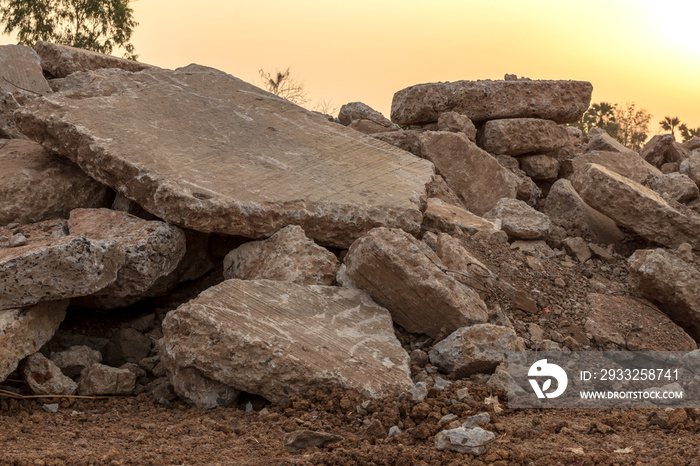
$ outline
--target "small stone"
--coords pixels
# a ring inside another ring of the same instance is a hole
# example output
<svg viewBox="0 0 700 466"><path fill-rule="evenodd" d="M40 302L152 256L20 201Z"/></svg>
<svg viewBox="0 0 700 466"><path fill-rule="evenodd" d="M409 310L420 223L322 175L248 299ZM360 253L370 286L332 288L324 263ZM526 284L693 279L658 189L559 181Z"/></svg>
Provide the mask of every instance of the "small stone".
<svg viewBox="0 0 700 466"><path fill-rule="evenodd" d="M312 447L322 447L329 443L338 442L345 439L341 436L323 432L319 432L307 430L299 430L285 434L283 442L285 448L288 452L293 453Z"/></svg>
<svg viewBox="0 0 700 466"><path fill-rule="evenodd" d="M469 394L469 392L467 388L462 388L456 391L457 396L460 401L467 400L471 398Z"/></svg>
<svg viewBox="0 0 700 466"><path fill-rule="evenodd" d="M134 373L127 369L120 369L103 365L98 363L82 371L78 392L82 395L131 395L134 389L136 381L136 377Z"/></svg>
<svg viewBox="0 0 700 466"><path fill-rule="evenodd" d="M677 249L677 254L684 260L688 262L694 262L694 256L692 250L692 246L688 243L682 243Z"/></svg>
<svg viewBox="0 0 700 466"><path fill-rule="evenodd" d="M27 358L23 363L21 371L24 379L27 383L34 394L39 395L72 395L78 387L74 381L64 375L58 367L41 353L35 353Z"/></svg>
<svg viewBox="0 0 700 466"><path fill-rule="evenodd" d="M414 386L411 391L412 396L412 400L416 402L423 402L428 393L428 388L425 382L417 382Z"/></svg>
<svg viewBox="0 0 700 466"><path fill-rule="evenodd" d="M436 377L435 380L434 384L434 388L441 390L445 389L450 386L452 382L448 380L446 380L440 377Z"/></svg>
<svg viewBox="0 0 700 466"><path fill-rule="evenodd" d="M565 249L568 254L578 259L582 264L592 257L592 253L588 247L587 243L583 238L579 237L568 237L562 241Z"/></svg>
<svg viewBox="0 0 700 466"><path fill-rule="evenodd" d="M561 277L557 277L554 281L554 284L559 287L564 288L566 287L566 283Z"/></svg>
<svg viewBox="0 0 700 466"><path fill-rule="evenodd" d="M19 247L24 245L27 244L27 238L21 233L17 233L13 235L12 235L9 240L9 247Z"/></svg>
<svg viewBox="0 0 700 466"><path fill-rule="evenodd" d="M391 438L399 435L403 432L401 430L397 425L393 426L389 429L388 438Z"/></svg>
<svg viewBox="0 0 700 466"><path fill-rule="evenodd" d="M470 416L467 419L463 424L462 427L467 428L471 428L479 426L482 426L491 422L490 414L485 412L476 415Z"/></svg>
<svg viewBox="0 0 700 466"><path fill-rule="evenodd" d="M57 413L59 408L59 405L56 403L52 404L43 404L42 407L45 411L52 413Z"/></svg>
<svg viewBox="0 0 700 466"><path fill-rule="evenodd" d="M71 378L76 378L81 372L84 369L102 361L102 356L100 352L84 345L77 345L71 347L67 350L60 352L53 353L50 358L52 362L58 366L65 375Z"/></svg>
<svg viewBox="0 0 700 466"><path fill-rule="evenodd" d="M496 436L492 432L486 431L478 427L467 429L460 427L455 429L445 430L437 434L435 445L438 450L448 450L466 454L471 454L477 456L487 453L490 449Z"/></svg>

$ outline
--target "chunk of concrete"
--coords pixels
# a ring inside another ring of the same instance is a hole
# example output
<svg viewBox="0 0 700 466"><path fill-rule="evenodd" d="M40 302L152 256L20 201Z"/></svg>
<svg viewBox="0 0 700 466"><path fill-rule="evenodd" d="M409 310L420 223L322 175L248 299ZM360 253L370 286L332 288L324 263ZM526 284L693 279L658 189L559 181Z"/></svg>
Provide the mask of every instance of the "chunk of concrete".
<svg viewBox="0 0 700 466"><path fill-rule="evenodd" d="M267 280L243 280L231 279L213 287L168 314L163 322L163 338L160 343L160 356L170 374L176 368L195 368L205 377L237 389L262 396L273 402L280 402L313 389L354 389L366 396L379 397L394 395L410 390L409 358L395 337L389 312L377 305L362 291L337 287L303 285Z"/></svg>
<svg viewBox="0 0 700 466"><path fill-rule="evenodd" d="M479 80L418 84L399 91L394 95L391 110L391 121L401 125L420 125L436 122L441 113L452 111L468 116L473 122L507 118L536 118L553 120L559 123L572 123L578 121L589 106L593 87L589 82L575 81L559 81L525 80L504 81Z"/></svg>
<svg viewBox="0 0 700 466"><path fill-rule="evenodd" d="M461 207L446 203L439 199L430 198L424 216L422 230L438 233L442 232L452 235L464 235L468 236L481 231L492 234L497 234L501 231L500 222L485 219L476 215Z"/></svg>
<svg viewBox="0 0 700 466"><path fill-rule="evenodd" d="M520 239L524 240L543 239L547 237L552 227L551 221L547 215L537 211L524 202L514 199L505 198L498 201L491 210L483 216L488 219L497 219L501 221L501 227L503 231L507 233L509 238L513 240Z"/></svg>
<svg viewBox="0 0 700 466"><path fill-rule="evenodd" d="M700 248L700 238L697 233L700 229L700 216L689 210L682 211L666 202L660 195L648 188L596 164L588 164L573 177L572 184L587 204L613 219L617 224L627 227L646 239L671 247L677 246L687 241L696 249Z"/></svg>
<svg viewBox="0 0 700 466"><path fill-rule="evenodd" d="M364 121L372 124L377 130L370 132L365 133L367 134L389 131L398 130L398 126L385 117L379 112L367 105L361 102L352 102L342 106L339 112L338 118L341 124L345 126L351 126L352 124Z"/></svg>
<svg viewBox="0 0 700 466"><path fill-rule="evenodd" d="M133 393L136 382L136 375L131 371L127 369L116 368L97 363L82 371L78 387L78 394L86 396L105 395L129 395Z"/></svg>
<svg viewBox="0 0 700 466"><path fill-rule="evenodd" d="M480 456L486 454L491 448L496 438L495 434L478 427L469 428L459 427L454 429L444 430L438 433L435 437L435 446L437 450L447 450L469 455Z"/></svg>
<svg viewBox="0 0 700 466"><path fill-rule="evenodd" d="M689 151L679 143L675 141L675 137L670 134L653 136L645 145L639 155L650 164L658 168L667 163L676 163L681 162L690 155Z"/></svg>
<svg viewBox="0 0 700 466"><path fill-rule="evenodd" d="M497 200L506 197L515 199L520 182L517 177L506 168L501 165L493 156L481 149L462 133L442 132L431 132L421 133L418 137L420 141L422 156L434 163L437 171L469 210L478 215L482 215L493 207Z"/></svg>
<svg viewBox="0 0 700 466"><path fill-rule="evenodd" d="M266 240L245 243L229 253L224 260L224 275L225 279L236 278L247 280L263 279L283 281L294 283L310 285L314 284L323 285L333 285L340 264L335 255L326 249L317 245L305 235L302 227L291 225L282 229Z"/></svg>
<svg viewBox="0 0 700 466"><path fill-rule="evenodd" d="M685 203L694 200L700 196L700 190L694 181L684 174L680 173L669 173L655 176L649 180L649 187L661 195L668 195L670 199L680 203Z"/></svg>
<svg viewBox="0 0 700 466"><path fill-rule="evenodd" d="M589 308L586 313L585 331L591 334L596 342L603 347L610 350L653 351L692 351L696 349L696 343L686 332L650 302L625 296L619 296L590 293L587 298Z"/></svg>
<svg viewBox="0 0 700 466"><path fill-rule="evenodd" d="M553 184L545 201L543 211L554 223L564 228L573 236L582 236L600 244L611 244L620 241L624 238L624 234L617 226L613 220L589 206L576 191L569 180L561 179Z"/></svg>
<svg viewBox="0 0 700 466"><path fill-rule="evenodd" d="M628 259L629 269L629 282L632 290L656 305L677 324L685 330L696 342L700 340L700 271L691 263L666 250L660 249L650 249L648 250L638 250Z"/></svg>
<svg viewBox="0 0 700 466"><path fill-rule="evenodd" d="M32 48L22 45L5 45L0 47L0 89L14 94L28 92L32 94L45 95L51 93L52 91L43 75L39 57Z"/></svg>
<svg viewBox="0 0 700 466"><path fill-rule="evenodd" d="M594 163L603 166L612 171L641 184L646 183L650 178L660 175L661 171L647 162L636 153L632 152L610 152L597 151L586 153L573 159L568 160L561 162L561 176L571 179L574 174L588 163Z"/></svg>
<svg viewBox="0 0 700 466"><path fill-rule="evenodd" d="M34 47L40 59L42 68L56 78L62 78L79 71L96 70L106 68L117 68L132 72L140 71L151 67L152 66L132 60L124 59L113 56L78 48L42 41L38 41Z"/></svg>
<svg viewBox="0 0 700 466"><path fill-rule="evenodd" d="M460 132L466 135L472 142L476 142L477 130L475 126L469 117L452 111L441 113L438 117L438 131L456 132Z"/></svg>
<svg viewBox="0 0 700 466"><path fill-rule="evenodd" d="M134 296L149 288L159 278L173 271L184 252L184 234L177 228L159 221L145 221L124 213L103 209L75 209L67 225L59 221L47 222L21 227L28 235L27 243L18 247L0 249L0 309L30 305L40 301L95 295L86 304L98 302L107 307L112 297Z"/></svg>
<svg viewBox="0 0 700 466"><path fill-rule="evenodd" d="M483 149L492 154L504 154L513 156L532 153L552 152L565 146L569 141L569 135L567 131L553 121L533 118L512 118L487 121L479 132L477 142Z"/></svg>
<svg viewBox="0 0 700 466"><path fill-rule="evenodd" d="M464 378L476 373L492 373L498 365L507 361L507 351L525 351L524 341L518 336L512 328L490 324L478 324L468 327L460 328L438 343L429 352L430 361L442 371L459 379Z"/></svg>
<svg viewBox="0 0 700 466"><path fill-rule="evenodd" d="M81 374L82 370L102 361L102 356L100 352L85 345L75 345L66 350L51 354L50 359L68 377L75 378Z"/></svg>
<svg viewBox="0 0 700 466"><path fill-rule="evenodd" d="M338 273L338 282L344 286L366 290L375 301L389 310L394 321L409 332L435 336L445 330L449 333L461 327L487 321L487 308L476 292L446 273L438 257L427 246L401 230L377 228L352 244Z"/></svg>
<svg viewBox="0 0 700 466"><path fill-rule="evenodd" d="M229 386L203 376L197 369L191 368L184 368L174 367L169 378L176 394L190 403L200 408L207 409L232 405L238 400L240 393L239 391Z"/></svg>
<svg viewBox="0 0 700 466"><path fill-rule="evenodd" d="M547 155L541 154L534 155L519 157L520 167L528 176L534 180L541 181L556 180L558 176L560 165L559 161L556 159Z"/></svg>
<svg viewBox="0 0 700 466"><path fill-rule="evenodd" d="M185 233L178 228L161 221L146 221L128 214L107 209L76 209L70 214L69 226L71 235L81 235L97 242L114 242L123 258L115 281L91 295L89 300L83 300L81 304L106 309L120 307L137 302L161 278L169 275L175 270L186 251Z"/></svg>
<svg viewBox="0 0 700 466"><path fill-rule="evenodd" d="M96 180L111 187L169 223L204 232L215 232L258 239L269 237L284 226L298 223L310 237L325 245L346 247L369 229L384 225L419 233L425 199L425 187L434 173L431 164L372 138L361 135L225 73L195 64L173 71L150 68L137 73L126 73L119 70L101 70L92 73L105 77L75 91L58 93L36 100L14 113L19 128L46 147L66 155Z"/></svg>
<svg viewBox="0 0 700 466"><path fill-rule="evenodd" d="M58 218L67 218L72 210L78 208L97 208L109 206L113 195L110 189L96 182L86 175L73 163L49 153L36 142L19 139L12 140L0 140L0 217L0 225L16 222L23 224Z"/></svg>
<svg viewBox="0 0 700 466"><path fill-rule="evenodd" d="M35 353L23 361L21 371L23 378L27 383L33 394L38 395L72 395L77 389L77 384L71 379L62 373L60 368L50 360L40 353Z"/></svg>
<svg viewBox="0 0 700 466"><path fill-rule="evenodd" d="M65 311L68 305L68 300L44 302L28 308L18 309L0 310L0 382L5 380L17 367L19 362L28 356L35 353L46 343L51 339L65 317Z"/></svg>

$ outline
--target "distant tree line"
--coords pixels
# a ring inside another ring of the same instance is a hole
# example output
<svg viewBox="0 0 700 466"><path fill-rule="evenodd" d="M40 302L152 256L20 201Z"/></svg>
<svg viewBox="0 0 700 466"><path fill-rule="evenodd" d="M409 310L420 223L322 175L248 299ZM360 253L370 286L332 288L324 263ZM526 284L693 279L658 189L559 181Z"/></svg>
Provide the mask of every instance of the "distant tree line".
<svg viewBox="0 0 700 466"><path fill-rule="evenodd" d="M638 109L633 101L622 104L605 102L592 104L579 121L571 125L580 129L584 135L587 135L591 128L596 127L603 129L611 136L627 147L639 152L650 135L649 125L653 116L645 109ZM696 136L700 136L700 128L690 128L681 122L679 118L666 116L659 123L661 130L670 132L676 138L676 128L684 142Z"/></svg>

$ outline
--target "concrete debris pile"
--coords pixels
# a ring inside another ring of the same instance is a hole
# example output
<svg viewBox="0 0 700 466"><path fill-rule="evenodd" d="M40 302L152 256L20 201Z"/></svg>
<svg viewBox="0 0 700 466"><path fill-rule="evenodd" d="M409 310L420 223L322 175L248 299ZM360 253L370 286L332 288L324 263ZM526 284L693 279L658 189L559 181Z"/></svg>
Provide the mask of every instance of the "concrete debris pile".
<svg viewBox="0 0 700 466"><path fill-rule="evenodd" d="M699 153L665 137L652 139L639 155L599 131L587 137L563 124L576 122L590 105L590 82L508 80L422 84L395 93L390 120L361 102L346 104L337 124L218 70L196 65L168 70L42 42L35 47L0 46L0 195L0 380L22 378L34 394L148 394L163 404L179 398L205 409L243 401L282 403L315 390L353 390L368 398L414 395L463 379L505 389L507 351L530 349L603 349L632 342L636 348L694 350L699 337L698 268L693 251L700 249ZM630 337L621 316L631 304L613 293L628 270L631 292L646 297L663 312L642 311L645 333ZM480 456L493 434L478 427L454 425L435 438L439 450L457 442L461 451ZM575 289L574 271L587 285L585 299L555 300L559 293ZM661 335L674 335L665 347ZM647 249L629 249L640 241Z"/></svg>

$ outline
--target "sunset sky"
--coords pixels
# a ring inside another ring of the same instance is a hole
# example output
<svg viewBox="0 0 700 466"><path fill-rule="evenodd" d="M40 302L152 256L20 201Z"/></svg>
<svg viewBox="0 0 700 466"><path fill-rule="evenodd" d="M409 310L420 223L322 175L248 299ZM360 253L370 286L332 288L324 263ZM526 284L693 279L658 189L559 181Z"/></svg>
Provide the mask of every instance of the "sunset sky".
<svg viewBox="0 0 700 466"><path fill-rule="evenodd" d="M399 1L363 0L336 2L325 0L277 0L255 1L209 0L139 0L132 3L138 25L132 40L141 61L170 68L196 63L215 67L259 85L258 69L291 68L291 73L304 83L313 107L323 101L331 101L336 110L344 103L361 100L388 116L393 94L406 86L424 82L487 79L502 79L506 72L537 79L573 79L593 82L593 101L633 102L653 113L651 133L659 132L658 121L667 115L677 116L691 127L700 127L700 29L695 23L700 12L700 2L672 0L590 0L583 2L556 0L403 0ZM12 39L5 35L0 40L9 43Z"/></svg>

